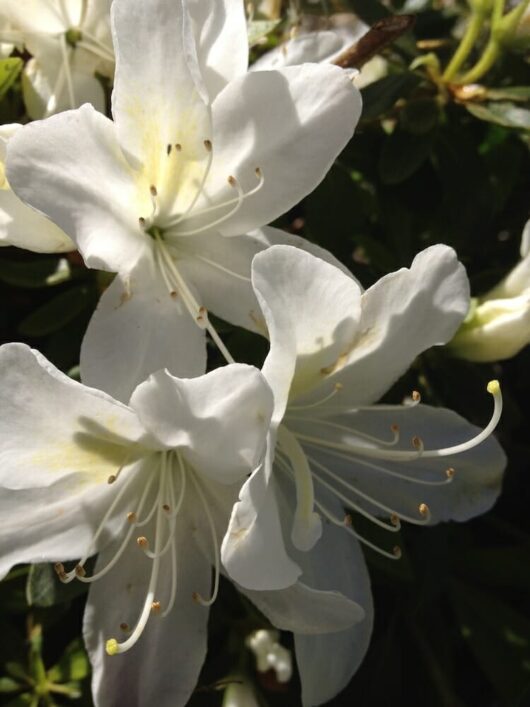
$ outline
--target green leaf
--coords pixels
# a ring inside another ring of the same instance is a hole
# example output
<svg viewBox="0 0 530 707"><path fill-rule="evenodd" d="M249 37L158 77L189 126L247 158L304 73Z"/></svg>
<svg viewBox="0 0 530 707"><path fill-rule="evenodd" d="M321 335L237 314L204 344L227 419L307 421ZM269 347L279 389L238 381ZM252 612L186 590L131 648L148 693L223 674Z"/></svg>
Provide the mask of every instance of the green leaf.
<svg viewBox="0 0 530 707"><path fill-rule="evenodd" d="M0 677L0 693L10 693L15 692L21 689L21 685L16 681L9 677Z"/></svg>
<svg viewBox="0 0 530 707"><path fill-rule="evenodd" d="M397 100L404 97L414 88L419 84L421 78L410 72L405 72L398 74L392 74L381 79L371 84L362 90L363 105L362 120L367 121L373 120L382 116L392 109Z"/></svg>
<svg viewBox="0 0 530 707"><path fill-rule="evenodd" d="M426 135L415 135L397 130L386 138L381 151L378 167L380 177L383 184L392 185L401 183L417 171L430 154L434 140L434 134L430 133Z"/></svg>
<svg viewBox="0 0 530 707"><path fill-rule="evenodd" d="M2 99L14 82L22 69L23 63L22 59L14 57L16 58L9 58L0 60L0 99Z"/></svg>
<svg viewBox="0 0 530 707"><path fill-rule="evenodd" d="M435 100L428 98L408 101L404 107L400 114L400 123L403 129L413 134L419 135L423 135L432 131L438 123L440 116L440 109L438 104Z"/></svg>
<svg viewBox="0 0 530 707"><path fill-rule="evenodd" d="M486 88L486 94L487 98L494 101L500 100L515 101L520 101L524 102L530 100L530 86L507 86L509 87L495 88Z"/></svg>
<svg viewBox="0 0 530 707"><path fill-rule="evenodd" d="M19 261L15 261L3 259L0 262L0 281L13 286L28 288L40 288L64 283L71 278L72 274L68 261L64 258L57 260L57 258L48 258L29 261L25 260Z"/></svg>
<svg viewBox="0 0 530 707"><path fill-rule="evenodd" d="M48 671L48 678L55 683L64 683L82 680L89 674L89 664L87 656L79 638L68 645L58 664Z"/></svg>
<svg viewBox="0 0 530 707"><path fill-rule="evenodd" d="M250 47L252 47L276 28L281 21L282 20L257 20L249 23L248 28L248 42Z"/></svg>
<svg viewBox="0 0 530 707"><path fill-rule="evenodd" d="M491 102L486 104L470 103L466 103L466 107L469 112L477 118L481 120L498 124L506 127L519 129L530 130L530 110L516 106L510 102Z"/></svg>
<svg viewBox="0 0 530 707"><path fill-rule="evenodd" d="M88 306L89 298L89 289L83 285L68 290L51 299L23 320L19 326L18 331L24 336L35 337L44 336L61 329L78 315Z"/></svg>
<svg viewBox="0 0 530 707"><path fill-rule="evenodd" d="M390 15L390 13L379 0L348 0L348 4L354 13L358 15L362 20L368 24L372 24L381 19Z"/></svg>

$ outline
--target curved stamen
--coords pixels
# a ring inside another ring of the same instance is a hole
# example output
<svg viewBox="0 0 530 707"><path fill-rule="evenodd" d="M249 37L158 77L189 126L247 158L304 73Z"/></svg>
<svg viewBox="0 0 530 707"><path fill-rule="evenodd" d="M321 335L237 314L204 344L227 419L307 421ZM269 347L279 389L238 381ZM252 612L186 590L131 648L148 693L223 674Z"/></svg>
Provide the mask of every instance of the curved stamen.
<svg viewBox="0 0 530 707"><path fill-rule="evenodd" d="M315 408L327 402L333 398L342 390L343 386L341 383L336 383L333 388L333 390L322 399L312 403L305 405L301 405L289 404L288 408L288 412L292 410L305 410Z"/></svg>
<svg viewBox="0 0 530 707"><path fill-rule="evenodd" d="M373 550L379 554L389 559L396 560L400 559L402 554L401 549L397 546L394 547L392 553L384 550L368 540L363 536L356 532L352 527L351 517L348 516L342 521L325 507L321 502L316 501L316 505L325 517L333 524L343 529L354 537L360 542Z"/></svg>
<svg viewBox="0 0 530 707"><path fill-rule="evenodd" d="M393 435L392 440L386 440L370 435L355 428L334 423L325 419L304 417L305 416L296 416L288 414L285 419L290 420L309 421L348 433L379 445L391 447L399 443L400 439L400 433L399 426L395 424L390 425L390 429Z"/></svg>
<svg viewBox="0 0 530 707"><path fill-rule="evenodd" d="M214 579L213 588L209 599L204 599L198 592L194 592L193 599L198 603L205 607L210 606L214 603L218 595L220 575L220 553L218 540L214 522L205 497L200 485L199 480L195 478L195 474L192 472L190 477L200 499L202 503L206 516L210 530L214 554Z"/></svg>
<svg viewBox="0 0 530 707"><path fill-rule="evenodd" d="M177 547L174 532L171 535L171 578L170 593L167 605L165 609L161 614L162 618L168 615L174 606L177 592L177 571L178 567L177 558ZM175 503L175 495L171 473L168 478L169 486L169 494L171 507L176 508L175 515L175 519L185 494L183 493L181 485L181 497L177 503ZM184 481L186 477L183 466L179 455L179 468L181 471L181 477Z"/></svg>
<svg viewBox="0 0 530 707"><path fill-rule="evenodd" d="M203 191L205 184L210 172L213 158L213 150L211 140L204 140L203 144L208 156L206 165L204 169L202 177L196 190L195 194L190 203L183 213L175 217L169 219L164 225L164 229L169 231L185 219L186 219L194 207ZM182 146L179 144L180 150L177 147L177 152L182 151ZM166 155L170 156L172 150L168 150Z"/></svg>
<svg viewBox="0 0 530 707"><path fill-rule="evenodd" d="M70 64L72 49L67 46L66 35L62 34L60 38L60 44L63 63L70 105L72 109L76 109L76 102L73 81Z"/></svg>
<svg viewBox="0 0 530 707"><path fill-rule="evenodd" d="M225 267L218 263L198 254L194 253L194 259L200 260L217 269L231 276L246 282L251 282L251 278L244 276L229 269Z"/></svg>
<svg viewBox="0 0 530 707"><path fill-rule="evenodd" d="M375 507L380 509L388 513L390 517L397 517L410 523L418 525L426 525L430 520L430 513L426 504L422 503L417 507L422 518L420 519L409 516L403 513L399 513L394 509L379 501L372 496L361 491L355 486L349 483L333 472L327 467L308 455L310 462L339 484ZM331 486L331 490L338 496L341 497L339 492ZM349 499L342 497L343 502L350 503ZM319 477L315 473L315 479Z"/></svg>
<svg viewBox="0 0 530 707"><path fill-rule="evenodd" d="M114 655L123 653L133 647L140 637L144 630L150 615L153 610L160 611L160 604L155 601L155 596L158 580L160 565L160 553L162 541L162 531L164 520L162 506L162 501L165 490L167 453L162 453L162 459L160 484L157 496L158 504L158 510L155 529L155 557L152 563L152 569L147 592L143 607L135 627L130 636L124 641L120 643L114 638L108 639L106 643L106 651L108 655Z"/></svg>
<svg viewBox="0 0 530 707"><path fill-rule="evenodd" d="M197 228L186 231L168 229L167 235L172 235L180 237L189 237L213 228L223 223L233 216L241 207L244 201L259 191L262 187L264 183L264 178L260 169L256 168L255 172L258 179L258 185L248 192L244 192L237 179L230 175L227 180L230 186L236 189L238 193L237 197L220 204L205 208L189 215L188 219L192 219L202 216L211 211L224 207L234 205L227 214L209 223Z"/></svg>

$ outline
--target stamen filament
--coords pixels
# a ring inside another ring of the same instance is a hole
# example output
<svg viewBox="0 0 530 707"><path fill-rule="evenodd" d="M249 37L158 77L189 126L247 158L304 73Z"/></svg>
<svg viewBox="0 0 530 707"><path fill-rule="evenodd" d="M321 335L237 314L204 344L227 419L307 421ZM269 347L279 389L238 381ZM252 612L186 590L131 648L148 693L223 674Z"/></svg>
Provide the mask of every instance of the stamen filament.
<svg viewBox="0 0 530 707"><path fill-rule="evenodd" d="M399 428L396 426L391 426L391 431L393 434L393 439L389 441L368 434L352 427L348 427L334 423L324 419L316 418L311 418L300 416L294 416L290 415L285 416L289 419L301 421L309 421L335 429L346 432L380 445L389 447L394 446L399 442L400 438Z"/></svg>
<svg viewBox="0 0 530 707"><path fill-rule="evenodd" d="M305 410L314 408L319 406L327 402L335 396L343 387L341 383L336 383L331 393L330 393L320 400L306 405L295 405L289 404L288 408L288 412L292 410Z"/></svg>
<svg viewBox="0 0 530 707"><path fill-rule="evenodd" d="M214 603L218 595L220 575L220 557L219 544L213 519L199 481L192 472L190 477L200 499L202 503L210 530L214 553L214 580L213 589L210 598L206 600L199 593L195 592L193 598L200 604L205 607L210 606Z"/></svg>
<svg viewBox="0 0 530 707"><path fill-rule="evenodd" d="M71 49L67 46L66 37L63 33L60 38L60 44L63 62L70 105L72 109L76 109L76 103L72 75L70 65Z"/></svg>

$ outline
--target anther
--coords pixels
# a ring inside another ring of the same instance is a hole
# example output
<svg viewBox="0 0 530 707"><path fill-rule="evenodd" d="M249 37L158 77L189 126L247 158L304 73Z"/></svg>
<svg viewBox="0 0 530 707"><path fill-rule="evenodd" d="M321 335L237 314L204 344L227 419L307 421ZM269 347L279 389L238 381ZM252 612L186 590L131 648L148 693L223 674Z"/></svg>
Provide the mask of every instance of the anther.
<svg viewBox="0 0 530 707"><path fill-rule="evenodd" d="M207 311L206 307L202 306L199 309L198 316L196 317L196 321L198 325L202 327L206 327L207 325L208 320Z"/></svg>
<svg viewBox="0 0 530 707"><path fill-rule="evenodd" d="M65 573L64 565L59 562L54 565L54 569L60 579L66 576L66 571Z"/></svg>
<svg viewBox="0 0 530 707"><path fill-rule="evenodd" d="M229 185L235 188L237 186L237 182L236 178L231 175L227 178L227 180Z"/></svg>
<svg viewBox="0 0 530 707"><path fill-rule="evenodd" d="M255 173L257 178L260 179L262 178L262 172L261 168L257 167L255 169Z"/></svg>
<svg viewBox="0 0 530 707"><path fill-rule="evenodd" d="M414 436L412 439L412 444L415 449L420 450L420 451L424 449L424 445L422 440L419 436Z"/></svg>
<svg viewBox="0 0 530 707"><path fill-rule="evenodd" d="M417 403L421 401L421 395L418 391L414 390L415 391L412 391L411 397L413 402Z"/></svg>
<svg viewBox="0 0 530 707"><path fill-rule="evenodd" d="M77 564L75 568L75 572L76 576L80 577L84 577L86 576L86 572L84 568L81 564Z"/></svg>
<svg viewBox="0 0 530 707"><path fill-rule="evenodd" d="M139 219L138 219L140 227L144 228L146 225L146 219L143 217L139 217Z"/></svg>
<svg viewBox="0 0 530 707"><path fill-rule="evenodd" d="M114 483L116 481L117 477L116 475L110 475L107 480L107 483L110 485Z"/></svg>
<svg viewBox="0 0 530 707"><path fill-rule="evenodd" d="M192 594L192 598L194 602L199 604L201 599L200 595L198 592L194 591Z"/></svg>
<svg viewBox="0 0 530 707"><path fill-rule="evenodd" d="M210 152L212 151L212 143L209 139L203 141L204 146L207 151Z"/></svg>
<svg viewBox="0 0 530 707"><path fill-rule="evenodd" d="M153 603L152 601L151 609L152 613L156 614L160 613L161 607L161 603L158 601L154 601Z"/></svg>
<svg viewBox="0 0 530 707"><path fill-rule="evenodd" d="M146 537L144 536L139 536L136 541L138 546L143 550L148 549L149 545L149 543Z"/></svg>
<svg viewBox="0 0 530 707"><path fill-rule="evenodd" d="M158 194L156 186L152 185L150 187L150 194L154 197L156 197Z"/></svg>
<svg viewBox="0 0 530 707"><path fill-rule="evenodd" d="M353 520L351 515L349 514L347 514L344 518L343 522L345 526L350 527L353 525Z"/></svg>
<svg viewBox="0 0 530 707"><path fill-rule="evenodd" d="M129 512L126 517L128 522L130 523L134 523L136 521L137 517L135 512Z"/></svg>
<svg viewBox="0 0 530 707"><path fill-rule="evenodd" d="M168 144L166 149L168 157L171 153L172 149L172 145L170 144Z"/></svg>
<svg viewBox="0 0 530 707"><path fill-rule="evenodd" d="M182 145L180 143L176 143L175 146L175 148L177 152L181 152L182 148Z"/></svg>
<svg viewBox="0 0 530 707"><path fill-rule="evenodd" d="M402 556L402 552L400 547L399 546L395 546L392 551L392 553L396 559L400 559Z"/></svg>
<svg viewBox="0 0 530 707"><path fill-rule="evenodd" d="M454 477L455 473L455 469L451 467L450 467L445 472L448 479L452 479Z"/></svg>
<svg viewBox="0 0 530 707"><path fill-rule="evenodd" d="M398 424L392 424L390 428L393 433L396 434L398 433L400 429Z"/></svg>
<svg viewBox="0 0 530 707"><path fill-rule="evenodd" d="M426 503L421 503L418 508L419 512L423 517L427 517L429 514L429 509Z"/></svg>
<svg viewBox="0 0 530 707"><path fill-rule="evenodd" d="M390 520L391 524L395 527L398 527L400 524L400 520L398 515L394 513L390 516Z"/></svg>
<svg viewBox="0 0 530 707"><path fill-rule="evenodd" d="M177 299L178 295L177 291L173 290L170 293L170 297L173 299Z"/></svg>
<svg viewBox="0 0 530 707"><path fill-rule="evenodd" d="M342 390L344 385L338 382L334 384L334 388L337 393L338 392Z"/></svg>
<svg viewBox="0 0 530 707"><path fill-rule="evenodd" d="M120 625L120 628L121 630L126 632L130 630L130 628L128 624L124 622L123 621Z"/></svg>
<svg viewBox="0 0 530 707"><path fill-rule="evenodd" d="M162 507L164 511L169 512L170 510L170 506L167 504L162 504L164 505Z"/></svg>

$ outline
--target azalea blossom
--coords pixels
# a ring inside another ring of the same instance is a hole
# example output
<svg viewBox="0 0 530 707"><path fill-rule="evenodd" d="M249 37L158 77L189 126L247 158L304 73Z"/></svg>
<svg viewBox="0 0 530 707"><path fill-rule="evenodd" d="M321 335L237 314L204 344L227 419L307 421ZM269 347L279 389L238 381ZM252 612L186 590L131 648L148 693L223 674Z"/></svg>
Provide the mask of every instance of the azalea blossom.
<svg viewBox="0 0 530 707"><path fill-rule="evenodd" d="M339 13L325 18L303 15L301 24L296 30L291 38L270 50L257 59L250 67L250 71L273 69L301 64L306 62L333 63L346 50L355 44L371 29L356 16L350 13ZM359 72L353 72L354 84L360 89L387 75L387 62L382 56L375 56L363 65Z"/></svg>
<svg viewBox="0 0 530 707"><path fill-rule="evenodd" d="M103 87L95 76L96 72L112 78L114 58L110 41L110 10L111 0L26 0L22 3L17 0L3 0L0 12L0 43L14 44L32 54L24 69L23 81L24 97L28 112L32 118L47 116L69 108L75 108L89 101L101 112L106 108Z"/></svg>
<svg viewBox="0 0 530 707"><path fill-rule="evenodd" d="M513 357L530 342L530 221L528 221L523 231L520 250L521 260L506 276L500 283L483 296L472 299L468 315L450 345L450 349L457 357L478 362L492 362Z"/></svg>
<svg viewBox="0 0 530 707"><path fill-rule="evenodd" d="M0 246L14 245L35 252L44 253L67 252L75 249L75 245L61 229L42 215L24 204L11 190L5 174L5 163L7 144L9 140L22 126L18 124L9 124L0 126Z"/></svg>
<svg viewBox="0 0 530 707"><path fill-rule="evenodd" d="M102 392L79 384L58 371L38 353L19 343L0 347L1 392L0 431L0 506L2 513L0 576L4 576L15 563L56 561L56 571L63 582L79 581L90 584L83 631L93 668L93 690L95 705L133 704L143 706L177 707L187 703L205 656L208 609L217 595L221 570L219 544L243 478L260 464L273 406L272 393L258 369L235 363L194 379L178 379L161 370L136 388L127 406ZM312 634L343 629L362 619L365 611L356 603L338 594L299 583L279 592L246 592L248 596L277 627ZM87 560L99 552L95 566L90 570Z"/></svg>
<svg viewBox="0 0 530 707"><path fill-rule="evenodd" d="M330 699L347 684L366 652L371 630L371 598L365 567L359 552L361 544L393 561L402 553L393 538L403 522L424 525L446 520L465 520L489 509L498 495L506 458L491 434L501 414L502 398L496 380L487 387L494 399L494 411L487 427L482 432L451 411L420 405L416 391L404 406L376 403L422 350L450 339L467 312L469 297L467 277L453 250L440 244L418 254L411 267L387 275L364 293L354 278L309 254L286 246L276 246L254 257L252 280L269 332L271 349L262 369L276 397L267 463L244 484L222 547L223 564L234 581L253 589L274 589L313 575L320 587L332 588L348 596L355 585L356 601L367 610L365 620L340 633L316 637L295 636L296 654L301 676L303 705L318 705ZM356 518L361 517L388 532L389 544L380 545L356 529ZM359 554L346 565L340 560L348 548ZM333 656L333 671L329 671L329 655Z"/></svg>
<svg viewBox="0 0 530 707"><path fill-rule="evenodd" d="M205 329L210 333L228 361L232 359L209 320L207 309L234 324L258 331L265 329L250 283L251 257L274 241L286 242L280 231L255 231L287 210L317 185L352 134L360 112L360 97L344 72L333 66L308 65L247 74L248 50L243 2L150 0L115 0L111 8L116 67L112 122L88 106L25 127L9 142L7 171L10 184L20 198L48 216L73 239L88 266L119 273L102 298L86 334L81 354L82 380L126 402L134 386L153 371L165 366L176 375L193 376L205 371Z"/></svg>

